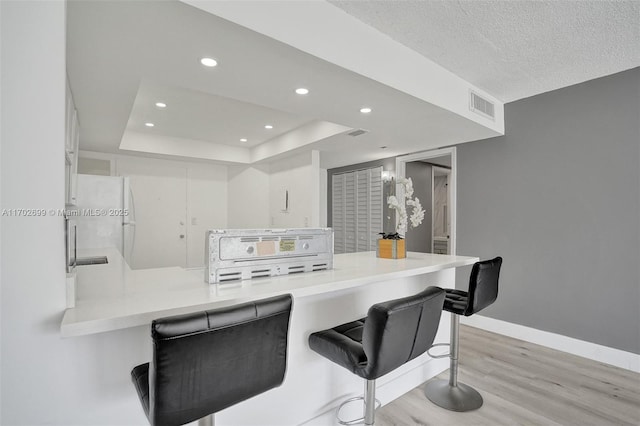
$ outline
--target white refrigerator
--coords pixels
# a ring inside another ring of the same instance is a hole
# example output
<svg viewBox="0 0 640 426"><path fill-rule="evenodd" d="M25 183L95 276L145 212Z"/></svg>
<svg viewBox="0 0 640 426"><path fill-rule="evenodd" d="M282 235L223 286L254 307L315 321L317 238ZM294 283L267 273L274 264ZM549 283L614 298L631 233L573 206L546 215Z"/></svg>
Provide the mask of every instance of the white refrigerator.
<svg viewBox="0 0 640 426"><path fill-rule="evenodd" d="M78 174L77 179L77 193L76 204L78 213L75 219L77 242L76 249L116 247L129 265L135 242L135 206L128 177L102 176Z"/></svg>

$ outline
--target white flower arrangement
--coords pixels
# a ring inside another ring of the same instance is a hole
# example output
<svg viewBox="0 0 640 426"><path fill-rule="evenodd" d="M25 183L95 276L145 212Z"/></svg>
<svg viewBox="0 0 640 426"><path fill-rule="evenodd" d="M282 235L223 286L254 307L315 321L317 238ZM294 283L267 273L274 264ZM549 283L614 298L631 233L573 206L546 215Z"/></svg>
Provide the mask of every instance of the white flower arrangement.
<svg viewBox="0 0 640 426"><path fill-rule="evenodd" d="M414 192L412 178L398 178L396 184L403 186L404 190L405 203L401 203L395 195L392 195L387 198L387 202L390 209L396 210L397 216L396 232L400 238L406 234L408 223L410 223L410 228L416 228L423 222L425 212L418 198L413 196ZM411 211L410 217L407 212L407 211L410 207Z"/></svg>

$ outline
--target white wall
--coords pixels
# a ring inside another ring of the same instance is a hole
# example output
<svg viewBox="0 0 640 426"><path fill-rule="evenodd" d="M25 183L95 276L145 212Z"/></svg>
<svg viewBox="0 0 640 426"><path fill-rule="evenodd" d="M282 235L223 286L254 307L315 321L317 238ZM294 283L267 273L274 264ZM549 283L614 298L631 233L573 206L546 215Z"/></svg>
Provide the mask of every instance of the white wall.
<svg viewBox="0 0 640 426"><path fill-rule="evenodd" d="M319 164L319 155L317 151L307 153L279 160L266 165L254 166L230 166L228 177L228 228L282 228L315 227L320 226L322 209L326 210L326 195L321 199L321 183L323 178L326 183L326 173L322 179ZM285 194L288 189L289 195L289 209L284 212Z"/></svg>
<svg viewBox="0 0 640 426"><path fill-rule="evenodd" d="M82 425L147 424L129 377L132 366L149 360L151 346L147 326L71 339L61 339L59 328L65 304L64 237L62 217L52 216L35 217L2 217L0 289L2 293L0 319L2 338L0 345L0 415L0 424L15 425L55 424ZM61 1L42 2L0 2L2 112L0 186L2 208L27 208L64 209L65 3ZM309 181L309 175L296 169L288 179L295 182L294 202L301 202L301 215L310 214L303 208L305 193L299 194L297 177ZM277 173L276 182L287 180L284 165ZM302 170L310 171L310 165L301 165Z"/></svg>
<svg viewBox="0 0 640 426"><path fill-rule="evenodd" d="M93 159L108 160L112 162L113 175L122 176L143 176L152 186L156 181L159 186L163 185L168 173L182 180L186 192L184 200L178 200L185 205L184 231L186 236L186 251L183 262L157 266L173 266L202 267L204 263L204 237L206 230L211 229L228 227L227 213L227 179L227 166L218 164L168 160L126 155L118 155L81 151L81 159ZM142 197L138 196L136 200L136 206L140 214ZM150 259L140 259L139 265L152 265ZM143 266L136 265L136 260L139 256L134 256L131 266L135 268ZM145 249L152 255L154 250L152 246ZM139 255L141 250L134 250Z"/></svg>
<svg viewBox="0 0 640 426"><path fill-rule="evenodd" d="M36 217L2 217L1 325L2 329L1 354L1 424L36 424L69 422L69 417L83 401L80 386L76 386L79 372L73 365L95 355L83 350L83 344L60 340L59 324L65 305L65 286L63 221L61 217L47 215ZM1 17L2 93L2 149L1 178L2 208L64 209L65 77L65 7L64 2L0 2ZM99 411L92 414L92 419L103 414Z"/></svg>
<svg viewBox="0 0 640 426"><path fill-rule="evenodd" d="M269 211L269 177L268 166L229 166L228 175L228 199L227 206L228 228L233 229L256 228L267 228L270 226Z"/></svg>
<svg viewBox="0 0 640 426"><path fill-rule="evenodd" d="M270 164L269 191L269 213L271 226L278 228L297 228L317 226L319 221L319 162L313 161L313 153L306 153L294 157L290 157ZM284 194L287 189L289 194L289 209L284 212Z"/></svg>
<svg viewBox="0 0 640 426"><path fill-rule="evenodd" d="M81 158L111 160L114 175L128 175L143 174L147 177L162 173L170 168L184 170L186 174L187 196L187 267L201 267L203 260L202 237L207 229L225 228L313 227L326 226L326 171L319 168L319 152L313 151L266 164L248 166L244 165L221 165L183 161L174 161L125 155L118 155L81 151ZM287 212L282 212L283 194L288 188L291 206ZM192 225L195 217L197 225Z"/></svg>
<svg viewBox="0 0 640 426"><path fill-rule="evenodd" d="M2 244L0 243L0 307L2 306ZM4 139L4 133L1 133L3 117L2 113L3 109L2 106L4 102L0 102L0 141ZM1 343L0 344L0 383L2 383L2 356ZM0 385L0 423L2 423L2 388ZM0 80L2 80L3 69L2 66L2 55L0 55ZM0 315L0 343L2 340L2 315ZM0 208L2 205L2 185L0 185ZM2 145L0 142L0 166L2 163ZM2 7L0 7L0 29L2 26ZM2 222L0 222L0 242L2 242ZM5 39L0 35L0 40ZM0 53L4 50L0 47ZM0 82L0 87L2 87L2 82Z"/></svg>
<svg viewBox="0 0 640 426"><path fill-rule="evenodd" d="M193 267L204 266L204 258L205 234L207 230L211 229L228 227L227 205L228 199L227 167L209 165L205 167L190 166L187 170L187 231L188 235L187 248L187 267Z"/></svg>
<svg viewBox="0 0 640 426"><path fill-rule="evenodd" d="M0 374L1 408L0 425L145 424L145 418L129 378L130 367L149 359L150 345L148 329L144 327L74 339L61 339L59 329L65 305L64 237L62 217L46 215L35 217L2 217L1 251L2 255L0 316L2 329ZM2 114L0 183L2 209L18 208L64 209L65 37L65 3L60 1L34 2L4 2L0 3L1 27L1 110Z"/></svg>

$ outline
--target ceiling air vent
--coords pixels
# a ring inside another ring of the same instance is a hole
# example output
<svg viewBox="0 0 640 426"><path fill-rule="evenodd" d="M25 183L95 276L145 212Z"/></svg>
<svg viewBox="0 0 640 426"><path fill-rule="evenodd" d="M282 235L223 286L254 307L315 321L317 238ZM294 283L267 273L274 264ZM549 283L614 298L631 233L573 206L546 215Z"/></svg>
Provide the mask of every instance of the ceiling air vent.
<svg viewBox="0 0 640 426"><path fill-rule="evenodd" d="M353 137L359 136L363 134L367 133L367 130L361 129L357 129L352 131L346 134Z"/></svg>
<svg viewBox="0 0 640 426"><path fill-rule="evenodd" d="M480 115L484 116L493 120L495 117L494 108L494 104L486 99L483 98L471 90L470 95L470 110Z"/></svg>

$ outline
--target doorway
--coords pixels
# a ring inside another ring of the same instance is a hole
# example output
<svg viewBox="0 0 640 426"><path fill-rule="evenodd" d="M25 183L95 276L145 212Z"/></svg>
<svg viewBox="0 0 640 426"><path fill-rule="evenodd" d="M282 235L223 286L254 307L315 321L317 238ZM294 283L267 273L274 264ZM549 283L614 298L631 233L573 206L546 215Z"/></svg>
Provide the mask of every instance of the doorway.
<svg viewBox="0 0 640 426"><path fill-rule="evenodd" d="M408 251L415 251L445 254L456 254L456 148L452 147L401 156L396 158L396 177L411 177L414 182L414 191L418 188L426 189L429 193L424 195L423 206L431 211L426 212L423 224L417 228L407 231L407 243ZM398 186L398 196L403 203L404 197L402 187Z"/></svg>
<svg viewBox="0 0 640 426"><path fill-rule="evenodd" d="M450 218L448 213L449 207L449 185L451 169L443 167L432 166L432 204L431 227L432 231L431 246L431 252L438 254L450 254L449 250L450 228Z"/></svg>

